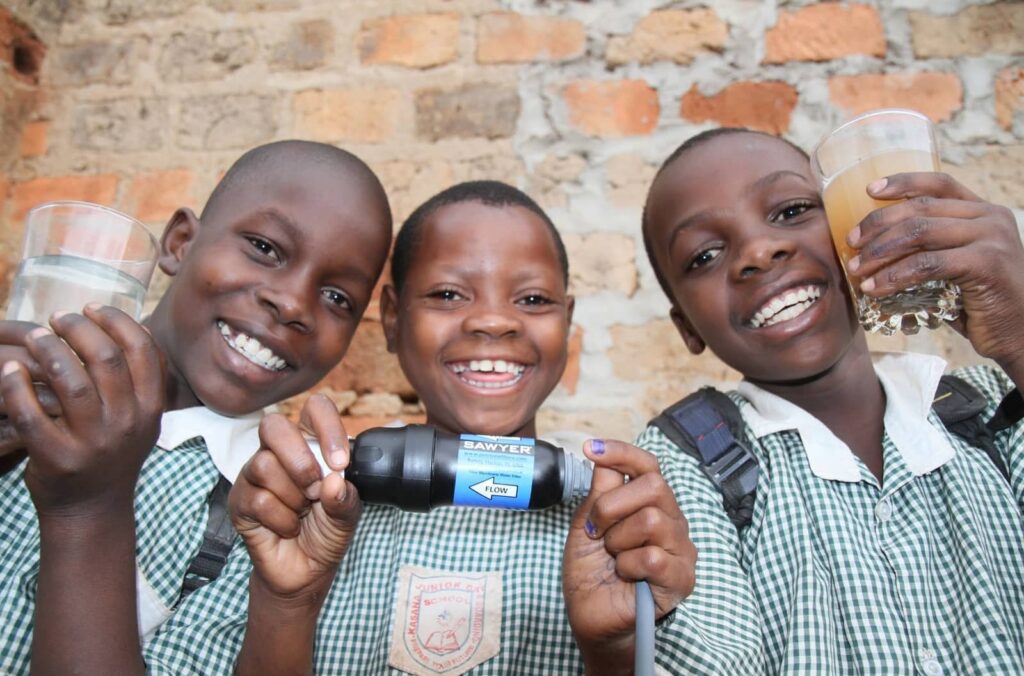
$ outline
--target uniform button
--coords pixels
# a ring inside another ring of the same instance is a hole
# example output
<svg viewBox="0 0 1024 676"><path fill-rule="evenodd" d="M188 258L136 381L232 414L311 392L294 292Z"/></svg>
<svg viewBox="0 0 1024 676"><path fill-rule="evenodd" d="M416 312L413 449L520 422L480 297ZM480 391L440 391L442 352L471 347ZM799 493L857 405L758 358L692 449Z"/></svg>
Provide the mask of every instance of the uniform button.
<svg viewBox="0 0 1024 676"><path fill-rule="evenodd" d="M943 668L936 659L926 659L921 664L922 669L927 676L941 676L943 673Z"/></svg>
<svg viewBox="0 0 1024 676"><path fill-rule="evenodd" d="M893 510L892 506L889 500L881 500L876 506L874 511L877 519L882 522L886 522L891 518Z"/></svg>

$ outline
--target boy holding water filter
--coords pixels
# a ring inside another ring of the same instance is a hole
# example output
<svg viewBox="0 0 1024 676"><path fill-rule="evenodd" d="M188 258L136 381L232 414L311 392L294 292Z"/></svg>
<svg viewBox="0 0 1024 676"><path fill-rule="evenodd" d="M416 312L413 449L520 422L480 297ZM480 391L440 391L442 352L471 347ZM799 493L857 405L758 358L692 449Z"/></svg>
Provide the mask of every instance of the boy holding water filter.
<svg viewBox="0 0 1024 676"><path fill-rule="evenodd" d="M758 462L757 488L749 518L734 525L723 503L723 494L695 458L681 451L657 425L649 426L637 444L657 454L665 472L682 471L687 478L680 500L699 554L694 599L719 599L718 622L734 627L734 642L703 651L693 670L719 674L727 664L745 673L1020 673L1024 660L1024 426L1017 422L994 431L995 458L945 427L931 407L945 362L922 354L871 356L832 243L821 197L806 154L782 139L742 129L708 131L682 144L661 167L648 194L643 229L648 256L671 303L671 316L686 346L694 355L708 348L745 377L730 398L738 408L737 434ZM962 291L963 312L952 325L1001 368L972 367L958 374L983 395L981 420L990 420L1002 400L1014 401L1024 380L1024 252L1012 213L983 201L944 173L922 172L893 174L862 186L874 200L892 202L863 219L846 239L856 255L848 264L863 294L876 299L926 282L952 280ZM762 643L758 659L742 659L739 649L750 638Z"/></svg>
<svg viewBox="0 0 1024 676"><path fill-rule="evenodd" d="M199 219L186 208L174 213L162 237L159 266L174 279L151 316L141 325L114 308L88 306L80 313L55 314L47 327L32 328L20 344L4 346L0 393L27 455L0 478L0 582L0 672L27 673L29 661L38 673L116 673L124 664L142 665L139 637L147 638L178 604L191 562L198 553L208 517L207 499L221 480L231 481L259 444L256 429L263 408L312 387L341 359L367 305L391 243L390 215L383 189L371 171L353 155L324 144L290 141L265 145L242 155L216 187ZM59 401L60 418L49 418L30 385L33 379L46 383ZM9 339L22 335L24 326L3 321L0 334Z"/></svg>

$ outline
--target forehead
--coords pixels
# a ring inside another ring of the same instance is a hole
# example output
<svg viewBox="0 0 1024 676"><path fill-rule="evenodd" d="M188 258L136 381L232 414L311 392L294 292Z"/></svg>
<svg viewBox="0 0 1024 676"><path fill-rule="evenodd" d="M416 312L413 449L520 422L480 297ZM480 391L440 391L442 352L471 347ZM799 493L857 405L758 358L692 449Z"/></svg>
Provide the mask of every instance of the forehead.
<svg viewBox="0 0 1024 676"><path fill-rule="evenodd" d="M549 269L558 276L561 269L553 235L544 221L530 209L516 205L493 206L477 202L461 202L440 207L424 220L416 252L410 266L410 273L455 266L466 272L493 274L511 269L541 271Z"/></svg>
<svg viewBox="0 0 1024 676"><path fill-rule="evenodd" d="M805 177L810 184L814 184L808 159L783 140L765 135L749 133L733 133L712 138L692 148L679 157L658 176L652 189L648 212L653 235L670 225L665 221L683 210L689 213L736 202L747 194L748 189L759 180L775 172L790 171Z"/></svg>

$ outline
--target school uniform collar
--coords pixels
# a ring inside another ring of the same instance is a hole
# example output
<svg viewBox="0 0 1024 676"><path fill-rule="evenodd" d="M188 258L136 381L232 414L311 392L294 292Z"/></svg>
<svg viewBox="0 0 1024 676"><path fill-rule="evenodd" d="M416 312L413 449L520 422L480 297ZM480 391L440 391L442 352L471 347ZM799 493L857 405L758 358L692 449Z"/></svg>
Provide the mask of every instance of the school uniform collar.
<svg viewBox="0 0 1024 676"><path fill-rule="evenodd" d="M933 398L946 366L945 361L935 356L910 353L877 353L872 355L875 371L886 394L885 427L887 434L909 470L917 477L941 466L953 458L955 452L945 436L928 422ZM859 483L862 478L860 463L851 450L820 421L799 407L744 380L736 390L752 404L743 408L743 415L755 439L786 430L796 430L800 435L812 472L821 479Z"/></svg>
<svg viewBox="0 0 1024 676"><path fill-rule="evenodd" d="M203 437L212 461L222 475L233 483L242 467L259 447L258 425L263 415L262 411L239 417L229 417L221 415L203 406L197 406L163 413L161 421L161 431L156 446L166 450L172 450L186 441L198 437Z"/></svg>

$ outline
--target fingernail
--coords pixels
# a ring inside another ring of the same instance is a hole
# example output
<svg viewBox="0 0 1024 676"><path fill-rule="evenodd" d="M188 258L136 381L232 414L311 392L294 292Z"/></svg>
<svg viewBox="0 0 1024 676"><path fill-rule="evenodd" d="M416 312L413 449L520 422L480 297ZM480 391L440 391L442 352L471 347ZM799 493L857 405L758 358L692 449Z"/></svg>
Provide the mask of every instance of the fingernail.
<svg viewBox="0 0 1024 676"><path fill-rule="evenodd" d="M888 180L887 178L882 178L874 181L868 185L868 191L872 193L877 193L882 191L886 187Z"/></svg>
<svg viewBox="0 0 1024 676"><path fill-rule="evenodd" d="M44 336L49 335L52 333L48 328L44 327L37 327L31 331L27 334L26 338L32 340L36 340Z"/></svg>
<svg viewBox="0 0 1024 676"><path fill-rule="evenodd" d="M103 308L102 304L94 302L92 302L85 305L84 308L93 311L97 311Z"/></svg>
<svg viewBox="0 0 1024 676"><path fill-rule="evenodd" d="M591 450L593 454L598 455L603 455L605 452L605 444L603 440L599 439L593 439L591 442Z"/></svg>
<svg viewBox="0 0 1024 676"><path fill-rule="evenodd" d="M336 499L338 502L342 502L345 498L347 491L347 484L343 481L339 490L337 494Z"/></svg>
<svg viewBox="0 0 1024 676"><path fill-rule="evenodd" d="M855 226L848 234L846 238L848 243L852 245L856 245L859 240L861 236L861 232L859 226Z"/></svg>
<svg viewBox="0 0 1024 676"><path fill-rule="evenodd" d="M597 529L596 528L589 518L587 518L584 525L584 529L588 536L592 537L596 537L597 533Z"/></svg>
<svg viewBox="0 0 1024 676"><path fill-rule="evenodd" d="M868 278L861 283L860 287L862 291L867 292L872 291L875 287L875 283L873 278Z"/></svg>
<svg viewBox="0 0 1024 676"><path fill-rule="evenodd" d="M20 369L20 364L15 361L6 361L0 369L0 375L6 376L12 374Z"/></svg>
<svg viewBox="0 0 1024 676"><path fill-rule="evenodd" d="M311 500L319 500L321 493L321 480L317 480L317 481L307 487L306 492L306 496Z"/></svg>
<svg viewBox="0 0 1024 676"><path fill-rule="evenodd" d="M332 464L336 466L346 463L348 457L346 451L333 451L330 456Z"/></svg>
<svg viewBox="0 0 1024 676"><path fill-rule="evenodd" d="M50 322L58 321L69 313L65 311L57 311L52 314L50 318Z"/></svg>
<svg viewBox="0 0 1024 676"><path fill-rule="evenodd" d="M861 264L859 256L855 256L847 262L847 269L852 272L857 270Z"/></svg>

